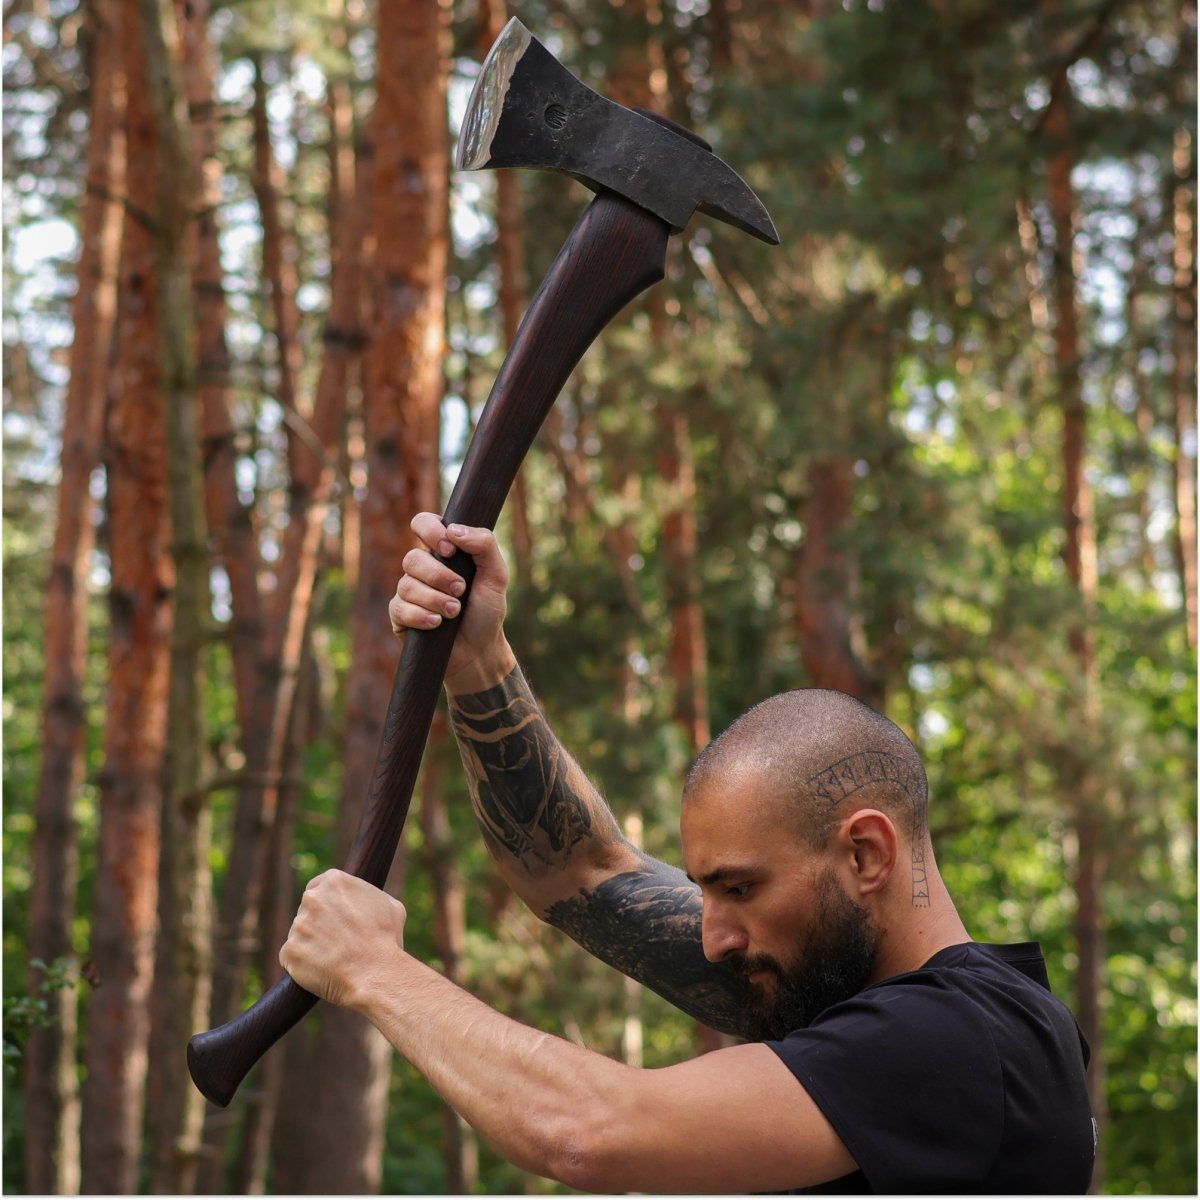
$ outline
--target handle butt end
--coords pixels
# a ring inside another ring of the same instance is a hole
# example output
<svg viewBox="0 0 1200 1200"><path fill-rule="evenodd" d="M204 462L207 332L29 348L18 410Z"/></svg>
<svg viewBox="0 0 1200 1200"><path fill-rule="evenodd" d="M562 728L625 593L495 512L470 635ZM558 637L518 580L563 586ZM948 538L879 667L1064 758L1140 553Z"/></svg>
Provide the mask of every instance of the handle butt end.
<svg viewBox="0 0 1200 1200"><path fill-rule="evenodd" d="M187 1046L187 1062L195 1087L211 1102L221 1107L228 1105L245 1077L265 1052L315 1005L317 998L299 987L289 976L285 975L250 1008L219 1027L193 1035Z"/></svg>
<svg viewBox="0 0 1200 1200"><path fill-rule="evenodd" d="M231 1081L220 1069L220 1063L216 1052L218 1045L224 1046L226 1040L217 1038L218 1029L193 1035L187 1045L187 1062L190 1075L196 1087L208 1101L223 1108L229 1105L241 1081L241 1076Z"/></svg>

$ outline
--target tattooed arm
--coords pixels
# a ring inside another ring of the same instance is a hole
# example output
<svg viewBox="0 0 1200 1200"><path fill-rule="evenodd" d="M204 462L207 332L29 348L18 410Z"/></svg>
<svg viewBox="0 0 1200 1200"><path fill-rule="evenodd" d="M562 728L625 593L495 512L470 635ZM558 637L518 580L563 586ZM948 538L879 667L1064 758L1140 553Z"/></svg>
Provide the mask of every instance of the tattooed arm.
<svg viewBox="0 0 1200 1200"><path fill-rule="evenodd" d="M474 811L489 851L507 882L538 915L568 934L588 951L651 988L693 1016L718 1029L737 1033L748 985L725 965L708 963L701 948L699 889L680 870L641 854L624 837L605 802L550 729L502 633L507 572L490 530L446 529L434 514L419 514L412 526L428 547L445 557L457 546L474 556L478 567L471 599L446 677L451 716L466 771ZM390 612L394 629L429 627L457 614L455 575L425 551L411 551Z"/></svg>
<svg viewBox="0 0 1200 1200"><path fill-rule="evenodd" d="M489 850L510 885L541 916L599 958L655 990L683 1010L717 1029L736 1033L745 1004L745 981L726 967L706 961L701 946L699 889L678 869L644 855L623 838L611 811L547 725L518 666L500 684L483 692L451 696L450 708L477 819Z"/></svg>

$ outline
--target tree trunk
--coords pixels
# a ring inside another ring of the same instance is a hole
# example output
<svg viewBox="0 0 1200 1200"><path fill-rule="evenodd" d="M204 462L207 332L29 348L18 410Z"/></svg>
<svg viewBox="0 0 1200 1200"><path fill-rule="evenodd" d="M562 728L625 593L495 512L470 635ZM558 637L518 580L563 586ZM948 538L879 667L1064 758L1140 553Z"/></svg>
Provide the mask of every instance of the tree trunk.
<svg viewBox="0 0 1200 1200"><path fill-rule="evenodd" d="M247 783L238 789L230 864L222 897L212 1018L214 1025L230 1018L239 1008L248 951L259 939L262 893L283 778L288 729L293 717L302 663L302 652L320 565L324 524L336 481L346 398L361 349L361 266L364 210L356 195L350 98L345 84L331 83L329 94L331 126L331 188L328 204L333 251L330 307L324 331L324 351L315 400L304 436L289 438L291 477L288 524L283 539L269 615L258 647L250 727L245 739ZM259 187L264 225L275 227L274 241L283 242L274 187ZM229 1126L213 1115L207 1138L210 1152L217 1163L223 1161ZM257 1125L262 1114L274 1114L276 1098L260 1097L253 1141L262 1150L271 1130ZM285 302L281 326L277 327L281 361L288 358L285 344L291 337ZM273 1069L263 1068L260 1087L278 1088L279 1076ZM258 135L267 156L273 158L265 125ZM281 296L288 288L274 280L272 289ZM260 163L260 173L270 178L272 169ZM275 257L282 262L287 256L280 244ZM248 1174L257 1177L262 1171L250 1165Z"/></svg>
<svg viewBox="0 0 1200 1200"><path fill-rule="evenodd" d="M663 526L662 541L667 597L671 615L670 670L673 682L673 717L687 739L689 754L693 759L711 738L708 704L707 647L697 568L698 548L695 468L688 421L684 412L659 404L659 471L670 488L670 499Z"/></svg>
<svg viewBox="0 0 1200 1200"><path fill-rule="evenodd" d="M440 707L431 729L421 781L420 819L425 851L421 862L432 882L434 902L434 936L443 975L454 982L462 984L461 964L465 953L466 931L466 899L461 875L457 868L444 786L444 778L449 728L444 710ZM478 1173L478 1147L472 1130L449 1105L443 1104L443 1156L446 1166L446 1191L457 1196L475 1191Z"/></svg>
<svg viewBox="0 0 1200 1200"><path fill-rule="evenodd" d="M282 187L282 173L272 147L267 116L267 86L263 75L261 52L252 56L254 75L252 111L254 156L253 185L261 215L263 235L263 272L269 289L276 344L277 399L287 415L308 421L310 405L300 399L301 348L299 342L299 314L296 304L297 279L295 245L285 229L279 210ZM288 425L289 457L294 463L297 443L303 439L296 425Z"/></svg>
<svg viewBox="0 0 1200 1200"><path fill-rule="evenodd" d="M1057 388L1063 415L1063 475L1064 563L1079 602L1068 636L1078 664L1082 690L1081 719L1085 744L1094 739L1099 716L1099 684L1095 651L1095 622L1098 573L1094 502L1086 471L1086 409L1083 397L1074 244L1076 202L1070 176L1074 160L1068 109L1069 90L1063 89L1047 113L1045 127L1050 155L1047 165L1048 198L1055 234L1053 293L1055 310L1053 328ZM1104 870L1101 782L1088 757L1071 756L1074 761L1064 765L1062 783L1074 809L1078 851L1073 881L1077 900L1075 927L1079 964L1076 980L1076 1014L1092 1052L1088 1075L1093 1111L1103 1127L1105 1115L1105 1063L1101 1001L1105 962L1102 892ZM1102 1158L1098 1157L1092 1181L1093 1192L1102 1184Z"/></svg>
<svg viewBox="0 0 1200 1200"><path fill-rule="evenodd" d="M104 767L100 781L100 824L91 953L99 983L90 998L82 1136L82 1187L86 1192L127 1194L136 1190L148 1056L149 998L153 967L174 570L169 549L165 439L158 325L157 256L154 238L144 216L156 210L157 149L154 118L147 86L147 61L138 6L120 6L120 31L128 84L127 149L139 170L129 174L129 199L122 251L117 353L107 434L108 509L111 562L111 638Z"/></svg>
<svg viewBox="0 0 1200 1200"><path fill-rule="evenodd" d="M1174 547L1184 604L1186 632L1190 649L1197 649L1197 535L1196 512L1196 267L1196 225L1194 141L1191 130L1181 129L1176 132L1173 159L1175 179L1173 199L1174 286L1172 333L1173 368L1171 378L1174 403L1174 487L1176 518ZM1194 75L1195 8L1186 5L1182 41L1192 47Z"/></svg>
<svg viewBox="0 0 1200 1200"><path fill-rule="evenodd" d="M251 510L240 498L236 477L237 439L230 382L229 354L225 338L226 309L216 215L221 201L222 168L218 144L218 112L214 94L215 56L209 33L210 0L175 0L183 48L181 60L192 125L192 176L198 201L191 230L191 255L194 303L196 388L201 410L204 465L204 508L214 563L223 569L228 581L229 626L228 633L242 755L264 738L256 693L265 622L258 581L260 561ZM229 1115L211 1110L193 1186L202 1194L224 1191L223 1174ZM209 1010L195 1028L210 1027L214 1008L210 998Z"/></svg>
<svg viewBox="0 0 1200 1200"><path fill-rule="evenodd" d="M124 79L120 71L115 0L92 0L88 14L92 33L87 188L83 206L78 284L72 310L74 334L64 417L56 524L46 605L43 741L36 805L29 935L29 957L48 966L70 959L79 863L73 802L84 777L86 714L82 691L87 644L88 569L95 538L94 506L88 484L99 461L108 361L114 327L122 210L116 199L124 189ZM31 1033L24 1060L26 1187L31 1194L71 1194L80 1190L79 1092L76 1062L77 992L74 984L48 991L48 1025ZM36 993L45 979L45 970L35 965L30 967L29 990Z"/></svg>
<svg viewBox="0 0 1200 1200"><path fill-rule="evenodd" d="M848 539L851 531L855 476L852 458L848 454L823 457L810 466L805 539L796 565L798 638L803 661L812 686L837 690L866 701L873 697L873 682L854 648L849 600L854 584L855 561Z"/></svg>
<svg viewBox="0 0 1200 1200"><path fill-rule="evenodd" d="M371 267L371 338L366 360L364 407L368 489L362 512L362 555L354 609L354 648L347 688L343 788L338 835L343 854L348 849L368 790L398 655L385 614L402 558L411 541L407 523L416 510L437 508L439 497L439 413L442 390L442 351L447 250L446 7L415 1L381 5L378 11L378 90L371 131L374 159L371 224L376 248ZM315 1070L323 1085L310 1100L309 1136L304 1139L306 1193L370 1193L379 1189L390 1048L376 1031L355 1015L327 1006L321 1010Z"/></svg>
<svg viewBox="0 0 1200 1200"><path fill-rule="evenodd" d="M173 0L141 0L139 7L148 60L148 84L159 156L158 195L154 221L159 308L158 321L175 585L159 896L159 930L151 1048L156 1067L151 1081L149 1118L152 1146L150 1189L159 1195L189 1192L194 1182L204 1108L178 1049L207 1019L211 973L211 881L210 872L211 814L202 783L208 767L204 759L204 648L210 612L206 531L203 520L193 340L193 302L188 246L192 198L192 154L186 101L178 75L181 49Z"/></svg>
<svg viewBox="0 0 1200 1200"><path fill-rule="evenodd" d="M256 1087L247 1095L246 1116L233 1186L234 1194L260 1195L266 1192L270 1162L270 1153L292 1042L307 1038L307 1022L287 1033L280 1045L262 1060L256 1078ZM277 951L286 938L299 901L292 861L296 809L301 789L291 782L281 784L269 855L269 879L262 908L261 973L265 990L282 978ZM313 737L313 715L319 678L313 664L310 638L306 637L300 665L299 689L292 710L287 749L281 763L281 775L289 781L297 776L300 756ZM295 1187L281 1187L276 1191L295 1191Z"/></svg>

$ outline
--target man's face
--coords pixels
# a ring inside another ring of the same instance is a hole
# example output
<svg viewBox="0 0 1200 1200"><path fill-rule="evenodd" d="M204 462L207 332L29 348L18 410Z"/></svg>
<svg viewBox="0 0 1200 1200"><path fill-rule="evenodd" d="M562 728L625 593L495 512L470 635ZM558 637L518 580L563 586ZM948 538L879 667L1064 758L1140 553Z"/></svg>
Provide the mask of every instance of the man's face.
<svg viewBox="0 0 1200 1200"><path fill-rule="evenodd" d="M881 935L869 912L847 895L830 854L814 851L799 839L793 822L784 819L777 800L754 792L752 779L738 786L736 797L712 789L685 800L681 828L689 875L702 887L704 952L711 961L722 961L747 977L753 999L746 1033L755 1039L778 1038L809 1023L824 1009L857 993L870 981Z"/></svg>
<svg viewBox="0 0 1200 1200"><path fill-rule="evenodd" d="M792 959L783 961L766 954L746 954L733 950L725 960L750 980L752 999L746 1031L751 1040L781 1039L793 1030L808 1026L823 1010L860 992L871 977L880 935L867 910L846 896L833 871L827 868L818 879L816 908L807 924L807 933Z"/></svg>

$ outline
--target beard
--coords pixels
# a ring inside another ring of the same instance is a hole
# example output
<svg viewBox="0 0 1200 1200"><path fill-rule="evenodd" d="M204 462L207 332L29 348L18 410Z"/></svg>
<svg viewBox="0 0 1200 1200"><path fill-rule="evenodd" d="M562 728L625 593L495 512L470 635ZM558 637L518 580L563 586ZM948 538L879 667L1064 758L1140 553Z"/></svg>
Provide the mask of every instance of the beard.
<svg viewBox="0 0 1200 1200"><path fill-rule="evenodd" d="M858 993L865 986L874 966L880 935L867 910L849 898L838 883L831 869L820 878L816 918L800 955L793 964L785 966L769 955L731 955L726 961L744 976L761 971L770 972L774 985L751 984L751 999L745 1024L747 1037L755 1041L782 1039L793 1030L806 1027L824 1010Z"/></svg>

